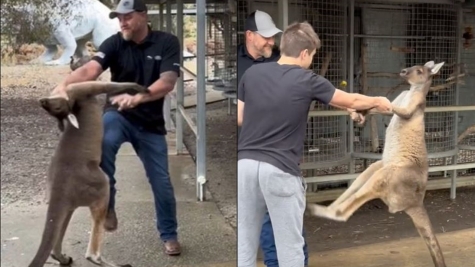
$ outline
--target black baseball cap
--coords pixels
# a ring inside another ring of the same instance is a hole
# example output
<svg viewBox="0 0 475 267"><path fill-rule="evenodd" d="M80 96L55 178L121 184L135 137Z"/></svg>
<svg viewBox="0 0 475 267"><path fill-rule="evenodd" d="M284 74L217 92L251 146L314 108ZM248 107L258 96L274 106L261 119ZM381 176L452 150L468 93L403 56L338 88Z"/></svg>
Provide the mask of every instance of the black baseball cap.
<svg viewBox="0 0 475 267"><path fill-rule="evenodd" d="M278 29L274 23L270 15L265 12L258 10L256 10L247 17L245 25L245 30L256 32L262 36L268 38L276 35L277 34L282 32L282 30Z"/></svg>
<svg viewBox="0 0 475 267"><path fill-rule="evenodd" d="M140 12L147 11L147 7L145 3L141 0L121 0L118 4L116 8L109 15L110 19L116 18L118 14L127 14L136 11L136 12Z"/></svg>

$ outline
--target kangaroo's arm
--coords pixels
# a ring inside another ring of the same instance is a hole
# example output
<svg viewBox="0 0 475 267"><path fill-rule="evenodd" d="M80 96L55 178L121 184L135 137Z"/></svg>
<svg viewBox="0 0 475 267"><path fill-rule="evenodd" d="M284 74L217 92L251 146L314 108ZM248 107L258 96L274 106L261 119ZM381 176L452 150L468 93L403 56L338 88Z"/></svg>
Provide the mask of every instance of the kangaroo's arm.
<svg viewBox="0 0 475 267"><path fill-rule="evenodd" d="M401 103L401 102L406 96L409 91L408 90L404 90L406 91L402 91L392 102L392 106L393 105L399 106Z"/></svg>
<svg viewBox="0 0 475 267"><path fill-rule="evenodd" d="M395 100L397 100L396 98L392 103L392 111L382 112L375 109L374 108L369 110L361 111L360 113L364 116L368 115L369 114L396 115L404 119L410 119L418 109L421 104L423 103L423 99L421 99L422 95L417 95L412 98L410 103L406 107L402 107L398 105L396 105L400 102Z"/></svg>
<svg viewBox="0 0 475 267"><path fill-rule="evenodd" d="M365 116L369 114L375 114L390 115L394 115L394 113L393 111L389 111L383 112L379 111L374 108L371 109L358 111L356 111L354 112L359 113L363 115L361 116ZM401 102L405 97L409 91L407 90L403 91L392 101L392 106L399 106Z"/></svg>
<svg viewBox="0 0 475 267"><path fill-rule="evenodd" d="M414 94L411 99L409 104L405 107L397 106L399 105L392 104L392 109L393 113L400 117L404 119L410 119L419 108L421 104L423 104L425 99L422 99L425 97L421 94Z"/></svg>

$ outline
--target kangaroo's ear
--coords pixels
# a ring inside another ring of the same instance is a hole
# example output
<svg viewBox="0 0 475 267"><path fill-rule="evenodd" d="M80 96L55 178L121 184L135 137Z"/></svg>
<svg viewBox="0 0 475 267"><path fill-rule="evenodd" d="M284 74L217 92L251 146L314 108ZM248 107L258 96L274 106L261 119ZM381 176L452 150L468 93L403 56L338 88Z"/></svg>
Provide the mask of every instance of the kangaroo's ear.
<svg viewBox="0 0 475 267"><path fill-rule="evenodd" d="M430 68L428 69L432 69L433 68L435 63L433 62L435 61L430 61L426 62L424 66Z"/></svg>
<svg viewBox="0 0 475 267"><path fill-rule="evenodd" d="M43 109L47 110L47 109L49 105L49 99L47 98L41 98L38 100L40 105Z"/></svg>
<svg viewBox="0 0 475 267"><path fill-rule="evenodd" d="M79 126L78 121L75 115L71 113L69 114L68 114L67 118L70 123L76 128L79 129Z"/></svg>
<svg viewBox="0 0 475 267"><path fill-rule="evenodd" d="M441 68L445 63L446 62L440 62L442 63L435 64L431 69L431 75L434 75L438 73Z"/></svg>

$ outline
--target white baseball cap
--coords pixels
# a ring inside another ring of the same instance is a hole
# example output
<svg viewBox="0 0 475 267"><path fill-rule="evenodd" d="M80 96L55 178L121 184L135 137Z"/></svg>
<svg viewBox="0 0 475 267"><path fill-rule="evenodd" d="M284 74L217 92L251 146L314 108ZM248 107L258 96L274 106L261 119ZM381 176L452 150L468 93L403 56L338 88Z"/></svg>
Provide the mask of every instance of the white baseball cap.
<svg viewBox="0 0 475 267"><path fill-rule="evenodd" d="M147 7L145 3L141 0L121 0L118 4L115 10L111 11L109 15L110 18L112 19L116 18L118 14L127 14L135 11L138 12L142 12L147 11Z"/></svg>
<svg viewBox="0 0 475 267"><path fill-rule="evenodd" d="M256 10L247 17L245 26L245 30L256 32L262 36L268 38L276 35L277 34L282 32L282 30L278 29L274 23L270 15L265 12L258 10Z"/></svg>

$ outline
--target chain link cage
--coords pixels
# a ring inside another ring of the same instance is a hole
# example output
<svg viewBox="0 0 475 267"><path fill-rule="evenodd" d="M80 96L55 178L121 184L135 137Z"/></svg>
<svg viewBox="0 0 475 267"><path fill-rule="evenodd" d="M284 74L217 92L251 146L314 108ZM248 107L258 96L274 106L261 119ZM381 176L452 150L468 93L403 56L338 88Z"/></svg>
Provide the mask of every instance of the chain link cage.
<svg viewBox="0 0 475 267"><path fill-rule="evenodd" d="M348 15L347 7L348 1L344 0L335 1L329 0L316 1L304 0L297 0L289 3L289 23L296 21L305 21L311 24L321 40L322 47L316 54L311 67L313 71L326 78L336 87L343 90L349 90L345 86L349 62L348 51ZM347 128L348 120L347 116L318 116L309 118L306 135L302 168L305 176L319 176L329 174L346 173L348 168L346 163L350 160L348 151L347 134ZM313 110L316 111L335 110L335 108L317 102ZM317 184L308 184L309 191L316 191ZM338 186L342 183L337 183L332 186Z"/></svg>
<svg viewBox="0 0 475 267"><path fill-rule="evenodd" d="M475 9L474 9L464 11L462 24L463 28L462 39L461 64L457 72L464 77L465 83L459 87L460 92L459 101L459 105L475 105L475 45L473 28L475 28ZM458 143L460 150L457 159L458 164L475 162L475 111L466 111L464 112L459 112L458 123ZM475 169L471 169L461 170L459 175L475 175Z"/></svg>
<svg viewBox="0 0 475 267"><path fill-rule="evenodd" d="M237 40L237 17L235 3L232 1L220 0L222 1L215 0L213 1L207 1L206 9L207 17L206 47L207 69L207 82L213 84L215 89L223 91L234 91L237 86L237 66L236 62Z"/></svg>
<svg viewBox="0 0 475 267"><path fill-rule="evenodd" d="M386 96L393 101L403 90L408 90L410 86L399 78L400 69L416 65L422 65L429 61L445 62L444 66L434 78L427 100L427 107L443 107L475 104L474 77L469 71L475 67L474 48L467 47L461 49L459 37L463 34L458 15L458 10L455 5L433 1L405 1L359 0L354 2L354 10L350 10L350 0L288 0L287 13L288 23L307 21L313 26L322 43L322 47L315 56L311 69L326 78L339 89L374 96ZM355 173L361 172L380 157L384 148L384 136L390 117L380 115L368 116L366 124L362 127L356 125L351 129L349 116L324 115L310 116L307 126L304 157L301 166L305 177L322 177L327 175ZM469 148L475 146L475 133L469 134L461 141L457 142L457 135L475 124L475 117L472 111L458 112L451 111L443 112L438 111L425 113L425 137L431 166L450 165L455 158L460 163L469 163L475 161L474 151ZM277 25L282 25L282 16L279 12L279 1L274 0L245 1L241 0L237 2L238 24L238 43L244 43L244 24L246 16L257 9L267 12L273 18ZM343 179L332 182L309 184L309 192L327 188L344 187L349 183ZM464 14L464 27L473 27L474 19L473 10ZM317 103L313 111L332 112L334 108ZM354 32L353 51L350 51L350 29ZM350 21L350 12L354 13L354 23ZM470 170L457 171L462 175ZM346 86L353 83L353 89ZM431 173L433 177L441 173ZM279 37L275 39L278 45Z"/></svg>
<svg viewBox="0 0 475 267"><path fill-rule="evenodd" d="M460 64L456 64L459 42L457 35L460 30L457 26L457 10L455 6L447 4L415 3L399 3L383 4L379 2L366 2L359 2L355 7L355 33L358 41L355 47L355 56L360 63L355 66L355 87L361 93L371 95L384 95L393 99L409 86L400 80L398 76L400 69L415 65L421 65L428 61L445 62L444 68L434 77L431 88L427 96L427 107L433 107L452 106L456 105L456 81L450 81ZM454 112L433 112L425 114L425 136L430 166L450 164L450 159L457 154L457 148L455 126L457 122ZM354 151L365 154L382 154L385 130L391 117L383 116L370 116L369 121L364 128L354 127L355 136ZM374 160L366 159L356 161L357 172L363 171Z"/></svg>

